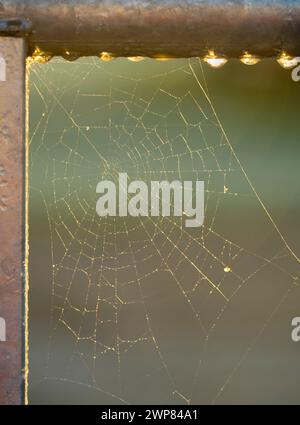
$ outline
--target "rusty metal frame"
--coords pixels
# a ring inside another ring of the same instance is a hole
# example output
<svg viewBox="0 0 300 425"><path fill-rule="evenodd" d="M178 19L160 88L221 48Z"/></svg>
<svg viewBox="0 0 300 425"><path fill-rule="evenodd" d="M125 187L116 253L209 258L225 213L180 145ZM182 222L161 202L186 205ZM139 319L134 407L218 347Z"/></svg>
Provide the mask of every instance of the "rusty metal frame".
<svg viewBox="0 0 300 425"><path fill-rule="evenodd" d="M109 52L113 56L188 57L205 55L211 48L217 53L238 58L245 50L259 56L273 56L284 50L293 55L300 54L300 0L156 0L105 0L2 0L0 4L0 404L20 404L26 401L26 386L28 370L27 359L27 286L26 267L28 255L27 242L27 157L25 138L25 86L26 56L31 54L37 49L46 56L61 55L71 60L80 56L99 55L103 52Z"/></svg>
<svg viewBox="0 0 300 425"><path fill-rule="evenodd" d="M30 19L34 31L28 36L29 54L37 47L54 55L63 55L67 52L72 52L69 58L75 59L79 56L96 55L103 51L119 56L147 56L154 57L161 54L173 57L182 57L203 56L210 49L230 57L239 57L243 51L266 57L276 55L279 51L286 50L292 55L299 55L300 39L300 0L62 0L1 0L0 5L0 19Z"/></svg>

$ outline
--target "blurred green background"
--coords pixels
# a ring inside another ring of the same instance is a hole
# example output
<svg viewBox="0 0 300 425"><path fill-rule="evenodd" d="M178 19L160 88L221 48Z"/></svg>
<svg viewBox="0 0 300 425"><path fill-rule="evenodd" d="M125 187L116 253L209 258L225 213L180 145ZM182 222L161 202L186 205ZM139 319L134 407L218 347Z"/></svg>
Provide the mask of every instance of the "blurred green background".
<svg viewBox="0 0 300 425"><path fill-rule="evenodd" d="M274 60L264 60L257 65L248 67L233 59L220 69L212 69L198 59L161 61L147 60L133 63L123 58L106 63L92 57L71 63L56 59L47 64L32 64L30 79L30 189L29 212L30 229L29 400L31 404L64 403L104 404L125 403L135 404L236 403L299 403L300 385L299 345L291 340L291 319L300 315L299 268L299 171L300 155L298 110L300 87ZM131 179L150 180L196 179L205 181L205 221L203 228L185 229L179 218L99 218L96 214L96 184L103 179L116 180L118 172L127 172Z"/></svg>

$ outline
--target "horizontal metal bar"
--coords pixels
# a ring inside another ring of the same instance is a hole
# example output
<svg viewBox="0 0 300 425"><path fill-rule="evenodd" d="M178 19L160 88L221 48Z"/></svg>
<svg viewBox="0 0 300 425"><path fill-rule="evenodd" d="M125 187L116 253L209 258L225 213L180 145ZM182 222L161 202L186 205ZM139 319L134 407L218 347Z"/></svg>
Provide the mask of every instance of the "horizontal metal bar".
<svg viewBox="0 0 300 425"><path fill-rule="evenodd" d="M16 18L10 18L6 19L0 19L0 32L1 36L19 37L23 37L29 35L32 29L32 25L30 21L28 20Z"/></svg>
<svg viewBox="0 0 300 425"><path fill-rule="evenodd" d="M300 0L139 0L2 0L0 4L0 19L12 18L29 19L32 23L33 31L28 37L30 53L38 46L42 50L57 55L63 55L68 50L70 59L85 55L96 55L103 51L110 52L118 56L163 56L179 57L202 56L210 50L232 57L239 57L244 50L260 56L272 56L283 50L295 55L300 54Z"/></svg>

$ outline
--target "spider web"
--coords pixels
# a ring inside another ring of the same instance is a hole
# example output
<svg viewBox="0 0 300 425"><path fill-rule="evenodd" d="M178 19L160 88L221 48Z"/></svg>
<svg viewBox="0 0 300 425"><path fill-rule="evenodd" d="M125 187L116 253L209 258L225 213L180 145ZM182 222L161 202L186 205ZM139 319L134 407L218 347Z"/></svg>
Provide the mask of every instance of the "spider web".
<svg viewBox="0 0 300 425"><path fill-rule="evenodd" d="M30 258L30 294L38 291L42 306L39 316L34 307L38 297L31 294L29 323L30 371L30 401L40 400L33 389L42 384L48 388L42 398L49 401L49 391L59 391L63 400L67 391L71 393L70 399L106 403L167 403L171 404L218 403L280 308L298 287L298 258L252 184L221 123L210 96L202 63L198 59L161 62L149 60L134 64L122 59L107 63L94 59L81 59L71 64L56 58L48 64L32 64L30 72L30 208L43 210L43 220L31 213L30 241L34 246ZM202 228L185 229L183 217L99 217L96 213L96 185L101 180L117 181L119 172L127 172L130 180L203 180L205 184L205 219ZM48 231L45 245L34 232L34 226ZM258 319L246 328L235 323L247 323L258 307ZM41 328L35 337L35 323L43 316ZM35 366L35 359L42 353L41 367ZM260 234L252 239L252 232Z"/></svg>

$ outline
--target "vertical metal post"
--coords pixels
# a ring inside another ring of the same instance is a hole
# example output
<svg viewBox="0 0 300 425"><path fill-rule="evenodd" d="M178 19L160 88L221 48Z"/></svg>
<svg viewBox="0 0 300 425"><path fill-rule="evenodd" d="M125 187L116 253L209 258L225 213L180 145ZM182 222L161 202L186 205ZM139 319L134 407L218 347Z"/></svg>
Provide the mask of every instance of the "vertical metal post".
<svg viewBox="0 0 300 425"><path fill-rule="evenodd" d="M24 297L23 274L23 241L24 217L23 210L25 191L24 164L25 155L24 151L25 127L25 43L22 38L0 37L0 404L18 404L22 403L24 382L22 345L23 335L23 301Z"/></svg>

